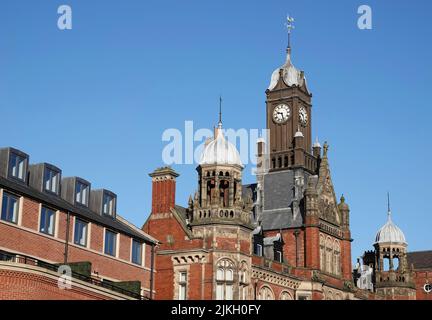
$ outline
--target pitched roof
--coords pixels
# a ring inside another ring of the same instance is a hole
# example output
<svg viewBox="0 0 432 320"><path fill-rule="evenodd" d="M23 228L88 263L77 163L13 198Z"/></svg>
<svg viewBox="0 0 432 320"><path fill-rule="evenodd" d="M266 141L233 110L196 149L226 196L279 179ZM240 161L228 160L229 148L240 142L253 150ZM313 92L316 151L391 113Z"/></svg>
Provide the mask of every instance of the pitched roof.
<svg viewBox="0 0 432 320"><path fill-rule="evenodd" d="M407 258L409 266L412 264L414 265L414 269L432 269L432 250L427 251L407 252Z"/></svg>
<svg viewBox="0 0 432 320"><path fill-rule="evenodd" d="M66 212L70 212L86 220L97 223L135 238L148 242L155 243L155 239L148 235L140 231L139 231L122 221L101 215L94 212L87 208L75 206L69 203L60 197L50 195L39 191L24 184L19 183L0 177L0 187L10 190L54 207L59 210Z"/></svg>

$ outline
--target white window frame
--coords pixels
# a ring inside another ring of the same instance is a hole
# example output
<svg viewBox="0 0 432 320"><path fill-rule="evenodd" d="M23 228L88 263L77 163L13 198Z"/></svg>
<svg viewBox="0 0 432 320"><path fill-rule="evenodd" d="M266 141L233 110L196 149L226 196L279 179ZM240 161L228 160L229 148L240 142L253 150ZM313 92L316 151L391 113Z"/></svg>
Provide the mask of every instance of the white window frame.
<svg viewBox="0 0 432 320"><path fill-rule="evenodd" d="M0 198L1 205L0 208L0 221L7 223L10 223L16 225L20 225L21 223L21 219L22 197L19 196L13 193L1 189ZM1 219L2 209L3 211L3 197L4 193L6 193L11 196L17 199L17 207L18 205L15 215L16 215L14 221L10 221Z"/></svg>
<svg viewBox="0 0 432 320"><path fill-rule="evenodd" d="M78 246L82 248L89 248L90 238L90 222L84 220L79 218L79 217L74 216L73 223L73 235L72 233L73 244ZM81 245L81 244L75 242L75 237L76 233L75 232L76 230L77 220L82 221L80 222L86 223L86 230L85 245ZM104 240L105 242L105 239Z"/></svg>
<svg viewBox="0 0 432 320"><path fill-rule="evenodd" d="M188 273L186 270L182 270L178 272L178 300L187 300L187 293L188 285L187 287L188 277ZM183 281L182 279L182 275L185 275L185 279ZM184 297L181 296L183 295L182 293L184 289Z"/></svg>
<svg viewBox="0 0 432 320"><path fill-rule="evenodd" d="M118 258L119 246L119 233L111 230L111 229L104 228L104 232L103 247L103 252L106 256ZM116 234L115 245L114 255L109 255L111 254L106 253L106 233L109 232Z"/></svg>
<svg viewBox="0 0 432 320"><path fill-rule="evenodd" d="M39 206L38 228L38 230L37 231L42 234L49 236L56 237L57 233L57 229L58 211L51 208L40 203ZM53 231L53 233L45 232L41 230L41 226L42 212L43 208L44 208L53 212L54 212Z"/></svg>

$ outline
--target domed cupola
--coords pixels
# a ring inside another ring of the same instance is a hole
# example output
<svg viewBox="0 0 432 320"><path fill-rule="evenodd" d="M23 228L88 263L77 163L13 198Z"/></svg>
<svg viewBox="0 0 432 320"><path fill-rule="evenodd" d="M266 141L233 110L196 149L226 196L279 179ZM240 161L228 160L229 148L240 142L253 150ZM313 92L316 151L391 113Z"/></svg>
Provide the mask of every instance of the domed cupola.
<svg viewBox="0 0 432 320"><path fill-rule="evenodd" d="M390 207L388 210L388 216L387 221L379 230L376 235L375 242L377 244L391 243L394 244L402 244L407 245L406 239L404 234L400 228L392 221Z"/></svg>
<svg viewBox="0 0 432 320"><path fill-rule="evenodd" d="M213 139L205 145L204 149L201 155L199 163L201 165L234 165L243 168L240 155L236 148L233 144L226 140L223 134L222 127L222 123L220 120L218 126L215 130L215 135Z"/></svg>
<svg viewBox="0 0 432 320"><path fill-rule="evenodd" d="M287 51L286 62L282 66L278 68L272 73L271 80L268 90L273 90L277 85L281 77L286 86L290 87L295 86L301 87L306 86L306 79L304 75L304 72L299 70L292 64L291 59L291 48L288 46Z"/></svg>

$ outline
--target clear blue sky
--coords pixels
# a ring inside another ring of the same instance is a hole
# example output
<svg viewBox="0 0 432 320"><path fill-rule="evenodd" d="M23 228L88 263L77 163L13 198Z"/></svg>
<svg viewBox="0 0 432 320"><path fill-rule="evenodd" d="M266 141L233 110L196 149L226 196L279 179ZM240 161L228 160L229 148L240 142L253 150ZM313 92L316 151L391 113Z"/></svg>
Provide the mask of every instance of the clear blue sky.
<svg viewBox="0 0 432 320"><path fill-rule="evenodd" d="M140 227L149 214L151 197L151 185L148 173L162 164L162 132L168 128L183 128L185 120L193 120L196 128L211 127L216 123L219 93L224 96L224 126L230 128L263 128L265 124L265 90L269 84L271 72L283 62L286 43L285 18L288 12L297 19L293 39L293 61L297 67L305 70L313 97L313 135L329 142L332 173L338 198L342 192L350 205L353 242L353 259L371 246L376 232L386 219L386 192L390 191L394 220L404 231L411 250L432 249L431 148L431 33L432 1L407 1L373 0L355 1L110 1L40 1L2 0L0 6L0 97L1 125L0 146L13 146L30 154L32 163L49 162L62 168L64 176L80 176L92 182L94 188L104 187L118 193L118 212ZM178 172L177 203L184 205L197 186L195 165L174 166ZM57 30L57 7L62 4L71 5L73 12L73 29L68 31ZM373 12L373 30L362 31L357 28L357 7L362 4L371 5ZM246 168L244 184L255 181Z"/></svg>

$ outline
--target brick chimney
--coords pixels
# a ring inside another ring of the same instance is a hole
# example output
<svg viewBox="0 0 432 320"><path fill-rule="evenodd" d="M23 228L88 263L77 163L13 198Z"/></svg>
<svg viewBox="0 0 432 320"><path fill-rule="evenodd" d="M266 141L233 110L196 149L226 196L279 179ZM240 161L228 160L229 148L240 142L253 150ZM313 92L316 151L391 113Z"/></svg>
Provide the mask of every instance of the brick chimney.
<svg viewBox="0 0 432 320"><path fill-rule="evenodd" d="M169 213L172 208L174 208L175 204L176 179L179 175L170 167L163 167L157 169L153 172L148 175L152 178L152 214L159 213Z"/></svg>

